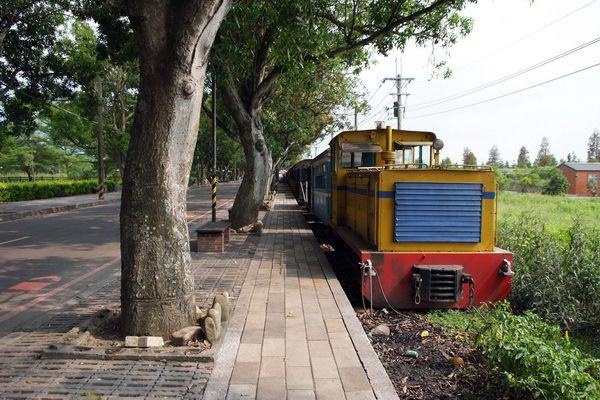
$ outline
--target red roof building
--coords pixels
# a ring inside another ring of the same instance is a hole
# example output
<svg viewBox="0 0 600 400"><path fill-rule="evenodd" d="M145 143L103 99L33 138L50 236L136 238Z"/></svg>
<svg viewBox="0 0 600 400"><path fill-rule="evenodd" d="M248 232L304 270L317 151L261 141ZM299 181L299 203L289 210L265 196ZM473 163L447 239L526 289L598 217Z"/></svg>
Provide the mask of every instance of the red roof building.
<svg viewBox="0 0 600 400"><path fill-rule="evenodd" d="M578 163L564 162L559 167L569 182L569 186L567 190L567 194L582 195L595 195L600 194L600 162L584 163Z"/></svg>

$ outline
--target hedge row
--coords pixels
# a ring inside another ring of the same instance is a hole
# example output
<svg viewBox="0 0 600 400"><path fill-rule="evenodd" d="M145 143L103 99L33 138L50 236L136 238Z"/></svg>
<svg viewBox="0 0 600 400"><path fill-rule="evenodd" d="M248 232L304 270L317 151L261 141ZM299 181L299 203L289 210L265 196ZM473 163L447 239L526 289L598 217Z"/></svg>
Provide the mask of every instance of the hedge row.
<svg viewBox="0 0 600 400"><path fill-rule="evenodd" d="M19 201L41 199L86 194L96 193L98 184L96 180L66 181L46 181L10 183L0 183L0 202ZM114 191L116 186L115 182L107 181L107 191Z"/></svg>

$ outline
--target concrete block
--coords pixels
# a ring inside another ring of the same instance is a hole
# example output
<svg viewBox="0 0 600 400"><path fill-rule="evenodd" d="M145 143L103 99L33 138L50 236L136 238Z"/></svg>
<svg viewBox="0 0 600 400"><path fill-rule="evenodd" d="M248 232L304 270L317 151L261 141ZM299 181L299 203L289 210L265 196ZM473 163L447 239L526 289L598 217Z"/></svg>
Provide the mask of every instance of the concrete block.
<svg viewBox="0 0 600 400"><path fill-rule="evenodd" d="M143 336L139 338L139 347L160 347L164 346L164 341L162 337L152 336Z"/></svg>
<svg viewBox="0 0 600 400"><path fill-rule="evenodd" d="M125 339L125 347L138 347L139 339L139 337L137 336L126 336Z"/></svg>
<svg viewBox="0 0 600 400"><path fill-rule="evenodd" d="M171 343L175 346L184 346L190 341L197 339L200 335L202 331L201 327L197 326L189 326L176 331L171 334Z"/></svg>

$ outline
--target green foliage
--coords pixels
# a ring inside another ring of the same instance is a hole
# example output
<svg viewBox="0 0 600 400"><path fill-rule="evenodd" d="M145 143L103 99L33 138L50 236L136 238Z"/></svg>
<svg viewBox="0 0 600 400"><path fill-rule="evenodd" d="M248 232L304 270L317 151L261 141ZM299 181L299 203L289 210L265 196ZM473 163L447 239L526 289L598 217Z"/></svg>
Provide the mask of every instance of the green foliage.
<svg viewBox="0 0 600 400"><path fill-rule="evenodd" d="M483 320L477 323L475 343L486 355L492 367L499 367L508 389L527 394L535 398L552 399L596 399L600 397L600 368L599 361L584 357L580 351L565 337L559 327L546 323L538 316L530 312L514 316L507 303L503 303L483 314Z"/></svg>
<svg viewBox="0 0 600 400"><path fill-rule="evenodd" d="M518 157L517 160L517 167L520 168L527 168L531 166L531 163L529 159L529 153L526 147L522 146L519 151Z"/></svg>
<svg viewBox="0 0 600 400"><path fill-rule="evenodd" d="M545 180L545 184L542 190L542 194L551 195L559 195L564 193L568 190L569 183L567 179L563 173L557 168L551 167L547 167L540 170L540 177Z"/></svg>
<svg viewBox="0 0 600 400"><path fill-rule="evenodd" d="M20 201L40 199L96 193L97 185L97 181L93 180L85 180L83 181L46 181L15 183L0 183L0 202ZM108 191L114 191L116 186L114 181L106 181Z"/></svg>
<svg viewBox="0 0 600 400"><path fill-rule="evenodd" d="M291 163L299 156L313 143L349 126L348 119L345 115L336 115L335 110L352 108L356 102L359 95L356 90L358 84L355 78L347 74L344 65L339 62L331 61L319 66L316 72L312 74L305 73L290 73L282 77L270 99L266 104L263 113L264 132L274 161L274 167L281 166L283 159Z"/></svg>
<svg viewBox="0 0 600 400"><path fill-rule="evenodd" d="M508 180L502 188L504 190L517 191L523 193L541 193L551 195L557 195L565 193L568 187L568 181L562 172L554 166L536 166L532 168L516 168L509 171L505 174Z"/></svg>
<svg viewBox="0 0 600 400"><path fill-rule="evenodd" d="M517 310L531 310L545 319L559 324L570 329L584 329L590 326L600 326L600 284L600 231L593 229L587 230L577 221L566 231L551 232L546 229L543 222L527 213L518 218L503 219L499 225L498 246L514 252L514 265L515 273L510 301Z"/></svg>
<svg viewBox="0 0 600 400"><path fill-rule="evenodd" d="M600 162L600 130L594 128L594 130L588 141L587 162Z"/></svg>
<svg viewBox="0 0 600 400"><path fill-rule="evenodd" d="M71 2L64 0L44 0L40 1L18 0L2 1L0 20L0 82L0 137L8 135L25 136L32 134L36 130L38 113L45 107L43 103L57 96L69 95L70 88L62 67L62 60L50 51L56 42L57 32L70 8Z"/></svg>
<svg viewBox="0 0 600 400"><path fill-rule="evenodd" d="M463 165L477 165L477 159L474 153L467 147L465 147L463 153Z"/></svg>
<svg viewBox="0 0 600 400"><path fill-rule="evenodd" d="M489 165L497 167L502 165L502 162L500 154L498 147L495 144L489 151L489 156L487 161L486 164Z"/></svg>
<svg viewBox="0 0 600 400"><path fill-rule="evenodd" d="M48 140L42 136L37 134L29 137L10 137L5 140L0 157L0 168L6 173L17 171L26 173L32 181L36 172L45 173L57 173L61 171L61 165L65 156L60 150L50 144Z"/></svg>
<svg viewBox="0 0 600 400"><path fill-rule="evenodd" d="M505 190L509 187L510 181L510 179L499 169L495 169L496 179L496 181L500 190Z"/></svg>
<svg viewBox="0 0 600 400"><path fill-rule="evenodd" d="M541 143L536 160L535 159L534 165L542 167L553 167L557 165L556 157L550 153L548 137L543 137Z"/></svg>

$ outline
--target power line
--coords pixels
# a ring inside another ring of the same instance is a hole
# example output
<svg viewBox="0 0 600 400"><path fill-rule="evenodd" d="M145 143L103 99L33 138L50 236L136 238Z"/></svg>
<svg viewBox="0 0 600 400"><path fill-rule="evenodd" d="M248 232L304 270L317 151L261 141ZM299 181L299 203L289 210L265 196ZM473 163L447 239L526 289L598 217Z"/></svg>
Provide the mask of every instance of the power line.
<svg viewBox="0 0 600 400"><path fill-rule="evenodd" d="M526 39L547 28L568 17L596 2L598 0L593 0L589 2L560 17L552 21L532 32L510 43L505 46L500 48L495 51L484 56L474 61L455 68L455 70L459 70L471 65L478 63L506 49L511 47L516 44Z"/></svg>
<svg viewBox="0 0 600 400"><path fill-rule="evenodd" d="M365 121L375 113L377 112L373 110L375 110L379 109L379 108L387 98L387 96L384 96L378 104L372 108L370 112L366 115L361 123Z"/></svg>
<svg viewBox="0 0 600 400"><path fill-rule="evenodd" d="M489 102L515 94L544 85L575 74L591 69L595 67L600 66L600 62L581 69L553 78L537 84L533 85L517 90L498 96L474 103L438 112L414 116L415 117L407 117L413 119L422 118L446 113L463 109Z"/></svg>
<svg viewBox="0 0 600 400"><path fill-rule="evenodd" d="M386 115L389 110L389 108L387 107L382 108L380 111L369 118L366 118L362 120L359 124L360 125L362 125L368 122L375 120L381 116L382 117Z"/></svg>
<svg viewBox="0 0 600 400"><path fill-rule="evenodd" d="M600 37L597 38L550 58L528 67L492 81L462 92L452 95L440 98L436 100L432 100L417 104L409 109L413 111L431 107L450 101L460 98L485 89L514 78L536 69L567 56L583 49L599 42L600 42Z"/></svg>
<svg viewBox="0 0 600 400"><path fill-rule="evenodd" d="M382 80L379 85L368 100L367 99L367 103L371 103L370 102L378 92L381 88L385 82L385 80Z"/></svg>

